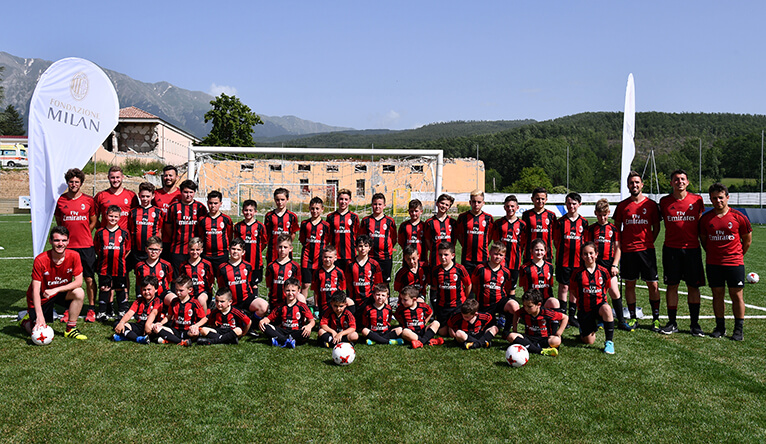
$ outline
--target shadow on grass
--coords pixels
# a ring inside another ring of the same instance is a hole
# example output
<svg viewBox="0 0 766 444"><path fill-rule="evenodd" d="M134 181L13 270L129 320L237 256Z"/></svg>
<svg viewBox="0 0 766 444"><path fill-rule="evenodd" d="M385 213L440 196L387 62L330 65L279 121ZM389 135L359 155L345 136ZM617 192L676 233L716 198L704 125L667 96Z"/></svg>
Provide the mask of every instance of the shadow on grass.
<svg viewBox="0 0 766 444"><path fill-rule="evenodd" d="M31 345L33 344L29 335L23 328L16 324L3 327L1 331L3 335L19 339L23 339L27 341Z"/></svg>
<svg viewBox="0 0 766 444"><path fill-rule="evenodd" d="M0 313L7 314L16 314L20 311L26 309L26 291L22 290L5 288L0 288Z"/></svg>

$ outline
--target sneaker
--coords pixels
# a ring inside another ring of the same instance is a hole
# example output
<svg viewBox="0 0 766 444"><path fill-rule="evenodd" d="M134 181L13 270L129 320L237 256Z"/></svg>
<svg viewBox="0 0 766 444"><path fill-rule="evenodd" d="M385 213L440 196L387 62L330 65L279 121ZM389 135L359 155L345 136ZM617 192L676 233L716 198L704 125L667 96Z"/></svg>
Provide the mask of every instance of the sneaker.
<svg viewBox="0 0 766 444"><path fill-rule="evenodd" d="M122 319L125 315L127 312L122 310L117 314L118 318L116 319Z"/></svg>
<svg viewBox="0 0 766 444"><path fill-rule="evenodd" d="M375 345L375 342L370 339L367 339L366 342L366 344L370 346Z"/></svg>
<svg viewBox="0 0 766 444"><path fill-rule="evenodd" d="M615 352L614 344L613 341L605 341L604 349L604 353L609 354L614 354Z"/></svg>
<svg viewBox="0 0 766 444"><path fill-rule="evenodd" d="M436 337L429 340L428 345L433 346L440 345L444 344L444 339L440 337Z"/></svg>
<svg viewBox="0 0 766 444"><path fill-rule="evenodd" d="M732 340L739 341L743 341L744 337L743 334L743 330L739 328L735 328L733 333L731 337Z"/></svg>
<svg viewBox="0 0 766 444"><path fill-rule="evenodd" d="M123 340L123 336L119 334L113 334L113 336L112 338L114 342L119 342Z"/></svg>
<svg viewBox="0 0 766 444"><path fill-rule="evenodd" d="M542 355L545 356L556 357L560 354L557 348L551 348L553 347L549 348L543 348L541 352Z"/></svg>
<svg viewBox="0 0 766 444"><path fill-rule="evenodd" d="M423 343L422 342L418 340L415 340L411 342L411 344L413 349L421 348L423 347Z"/></svg>
<svg viewBox="0 0 766 444"><path fill-rule="evenodd" d="M210 339L206 337L200 337L196 342L197 345L211 345L212 343Z"/></svg>
<svg viewBox="0 0 766 444"><path fill-rule="evenodd" d="M717 328L712 331L709 336L712 338L720 338L724 337L726 332L725 329L721 330L720 330Z"/></svg>
<svg viewBox="0 0 766 444"><path fill-rule="evenodd" d="M661 332L662 328L660 326L660 321L657 319L655 319L652 324L651 330L655 332Z"/></svg>
<svg viewBox="0 0 766 444"><path fill-rule="evenodd" d="M631 326L628 322L622 321L624 322L618 322L617 326L619 330L628 331L634 331L635 328Z"/></svg>
<svg viewBox="0 0 766 444"><path fill-rule="evenodd" d="M492 341L485 341L484 344L483 344L485 348L491 348L492 344Z"/></svg>
<svg viewBox="0 0 766 444"><path fill-rule="evenodd" d="M398 338L397 339L393 339L389 340L389 345L403 345L404 341L402 339Z"/></svg>
<svg viewBox="0 0 766 444"><path fill-rule="evenodd" d="M603 331L604 330L604 326L603 322L598 322L597 325L598 329Z"/></svg>
<svg viewBox="0 0 766 444"><path fill-rule="evenodd" d="M161 338L157 338L157 343L160 344L165 344L166 342L163 338L159 337Z"/></svg>
<svg viewBox="0 0 766 444"><path fill-rule="evenodd" d="M322 341L323 346L326 348L331 348L331 346L332 346L330 342Z"/></svg>
<svg viewBox="0 0 766 444"><path fill-rule="evenodd" d="M249 335L256 338L260 337L260 334L254 329L252 329L248 331L248 335Z"/></svg>
<svg viewBox="0 0 766 444"><path fill-rule="evenodd" d="M271 338L271 345L275 347L281 347L277 338L276 337L272 337L274 338Z"/></svg>
<svg viewBox="0 0 766 444"><path fill-rule="evenodd" d="M579 322L578 321L575 317L570 317L568 322L567 327L579 328L580 326Z"/></svg>
<svg viewBox="0 0 766 444"><path fill-rule="evenodd" d="M146 336L139 336L136 338L136 342L142 344L148 344L150 343L150 339L148 335L144 335Z"/></svg>
<svg viewBox="0 0 766 444"><path fill-rule="evenodd" d="M93 309L89 309L91 310L88 310L85 318L85 322L89 322L92 323L96 321L96 317L95 312Z"/></svg>
<svg viewBox="0 0 766 444"><path fill-rule="evenodd" d="M499 329L503 329L506 323L506 319L504 315L499 315L498 317L497 315L496 325L497 325Z"/></svg>
<svg viewBox="0 0 766 444"><path fill-rule="evenodd" d="M290 336L287 337L286 344L287 348L295 349L296 347L296 343L295 339Z"/></svg>
<svg viewBox="0 0 766 444"><path fill-rule="evenodd" d="M705 335L703 331L699 325L694 325L690 327L690 332L692 336L699 337L704 337Z"/></svg>
<svg viewBox="0 0 766 444"><path fill-rule="evenodd" d="M670 335L674 333L678 333L679 331L678 327L677 327L676 323L672 322L668 322L666 326L661 329L660 332L666 335Z"/></svg>
<svg viewBox="0 0 766 444"><path fill-rule="evenodd" d="M191 343L189 339L185 339L178 343L179 347L180 346L188 347L191 346Z"/></svg>
<svg viewBox="0 0 766 444"><path fill-rule="evenodd" d="M70 311L66 310L60 319L60 322L63 323L67 323L69 320L69 312Z"/></svg>
<svg viewBox="0 0 766 444"><path fill-rule="evenodd" d="M472 342L465 342L464 344L464 348L467 350L469 350L474 348L474 343Z"/></svg>
<svg viewBox="0 0 766 444"><path fill-rule="evenodd" d="M87 340L87 336L83 335L76 327L73 327L72 329L66 332L65 332L64 336L68 338L71 338L81 340Z"/></svg>
<svg viewBox="0 0 766 444"><path fill-rule="evenodd" d="M627 320L626 322L627 326L631 328L631 331L637 329L639 324L638 319L634 318Z"/></svg>

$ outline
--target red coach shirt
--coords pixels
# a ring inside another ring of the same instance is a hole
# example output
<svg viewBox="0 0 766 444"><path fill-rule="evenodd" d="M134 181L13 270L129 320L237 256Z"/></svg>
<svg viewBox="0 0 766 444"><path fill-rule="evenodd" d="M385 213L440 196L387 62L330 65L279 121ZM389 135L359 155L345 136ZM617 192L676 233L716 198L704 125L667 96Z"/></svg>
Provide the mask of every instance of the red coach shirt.
<svg viewBox="0 0 766 444"><path fill-rule="evenodd" d="M88 248L94 246L92 235L90 228L90 220L91 216L96 215L96 207L94 199L88 195L82 194L74 199L70 199L65 192L60 197L57 202L55 213L55 217L58 224L66 227L69 231L69 241L68 248Z"/></svg>
<svg viewBox="0 0 766 444"><path fill-rule="evenodd" d="M704 212L704 205L702 197L693 193L688 193L684 199L678 200L671 195L664 196L660 201L660 211L665 227L665 236L664 245L671 248L681 249L690 248L699 248L698 225L699 220Z"/></svg>
<svg viewBox="0 0 766 444"><path fill-rule="evenodd" d="M620 229L621 249L624 252L637 252L655 248L654 243L655 239L652 233L652 228L654 224L659 222L660 218L658 205L652 200L647 198L640 202L634 202L629 198L619 203L615 211L614 218L615 226Z"/></svg>
<svg viewBox="0 0 766 444"><path fill-rule="evenodd" d="M121 217L119 222L120 229L128 230L128 218L131 209L137 207L139 203L136 194L132 191L124 188L119 194L115 194L109 189L98 192L94 199L96 204L96 208L100 223L96 226L100 228L107 226L107 210L109 206L114 205L118 206L121 211Z"/></svg>
<svg viewBox="0 0 766 444"><path fill-rule="evenodd" d="M741 241L742 237L753 230L747 217L737 210L730 208L728 212L720 217L712 210L702 216L699 225L700 236L703 240L706 252L706 263L711 265L732 266L744 265L743 251Z"/></svg>
<svg viewBox="0 0 766 444"><path fill-rule="evenodd" d="M45 297L45 290L59 287L67 285L74 281L76 276L82 274L83 271L79 254L73 251L65 250L64 259L58 266L53 260L51 250L38 254L33 263L32 280L41 281L40 294L41 305L46 303L50 298ZM32 284L30 282L27 292L27 305L30 310L34 309L33 300Z"/></svg>

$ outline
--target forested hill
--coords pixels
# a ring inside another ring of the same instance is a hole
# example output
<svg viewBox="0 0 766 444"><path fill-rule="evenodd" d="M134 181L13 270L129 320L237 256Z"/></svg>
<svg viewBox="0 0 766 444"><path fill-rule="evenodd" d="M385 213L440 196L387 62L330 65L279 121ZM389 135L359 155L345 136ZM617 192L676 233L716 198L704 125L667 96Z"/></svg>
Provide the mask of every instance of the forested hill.
<svg viewBox="0 0 766 444"><path fill-rule="evenodd" d="M514 128L491 131L493 122L457 122L431 125L415 130L376 134L331 133L306 139L298 139L283 143L292 146L333 147L368 147L374 144L376 148L396 147L443 149L447 157L475 157L477 145L487 169L487 190L525 192L537 183L561 188L567 184L567 146L570 160L570 189L583 192L618 191L623 114L619 112L593 112L568 116L544 122L514 121ZM686 169L695 190L698 186L700 139L702 143L702 163L703 185L726 178L744 178L752 181L738 184L741 192L755 186L754 179L760 177L760 131L766 128L766 116L762 115L645 112L636 114L636 155L632 167L641 172L650 153L654 151L661 186L665 192L669 189L668 174L678 168ZM460 129L469 129L474 132L460 133Z"/></svg>

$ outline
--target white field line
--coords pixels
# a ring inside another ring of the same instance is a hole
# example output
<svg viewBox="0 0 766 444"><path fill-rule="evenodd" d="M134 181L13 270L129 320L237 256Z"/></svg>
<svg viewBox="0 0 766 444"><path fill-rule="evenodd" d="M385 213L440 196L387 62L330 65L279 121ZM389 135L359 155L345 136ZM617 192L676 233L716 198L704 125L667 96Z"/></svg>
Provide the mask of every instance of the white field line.
<svg viewBox="0 0 766 444"><path fill-rule="evenodd" d="M749 304L745 304L745 307L762 311L766 311L766 308ZM700 295L700 297L709 300L713 300L712 296ZM636 287L646 289L648 289L648 287L644 285L638 285L637 283ZM733 304L730 300L724 298L724 302L728 304ZM679 294L687 295L688 293L679 290ZM666 289L660 288L660 291L666 291Z"/></svg>
<svg viewBox="0 0 766 444"><path fill-rule="evenodd" d="M34 257L0 257L0 260L25 260L34 259Z"/></svg>

